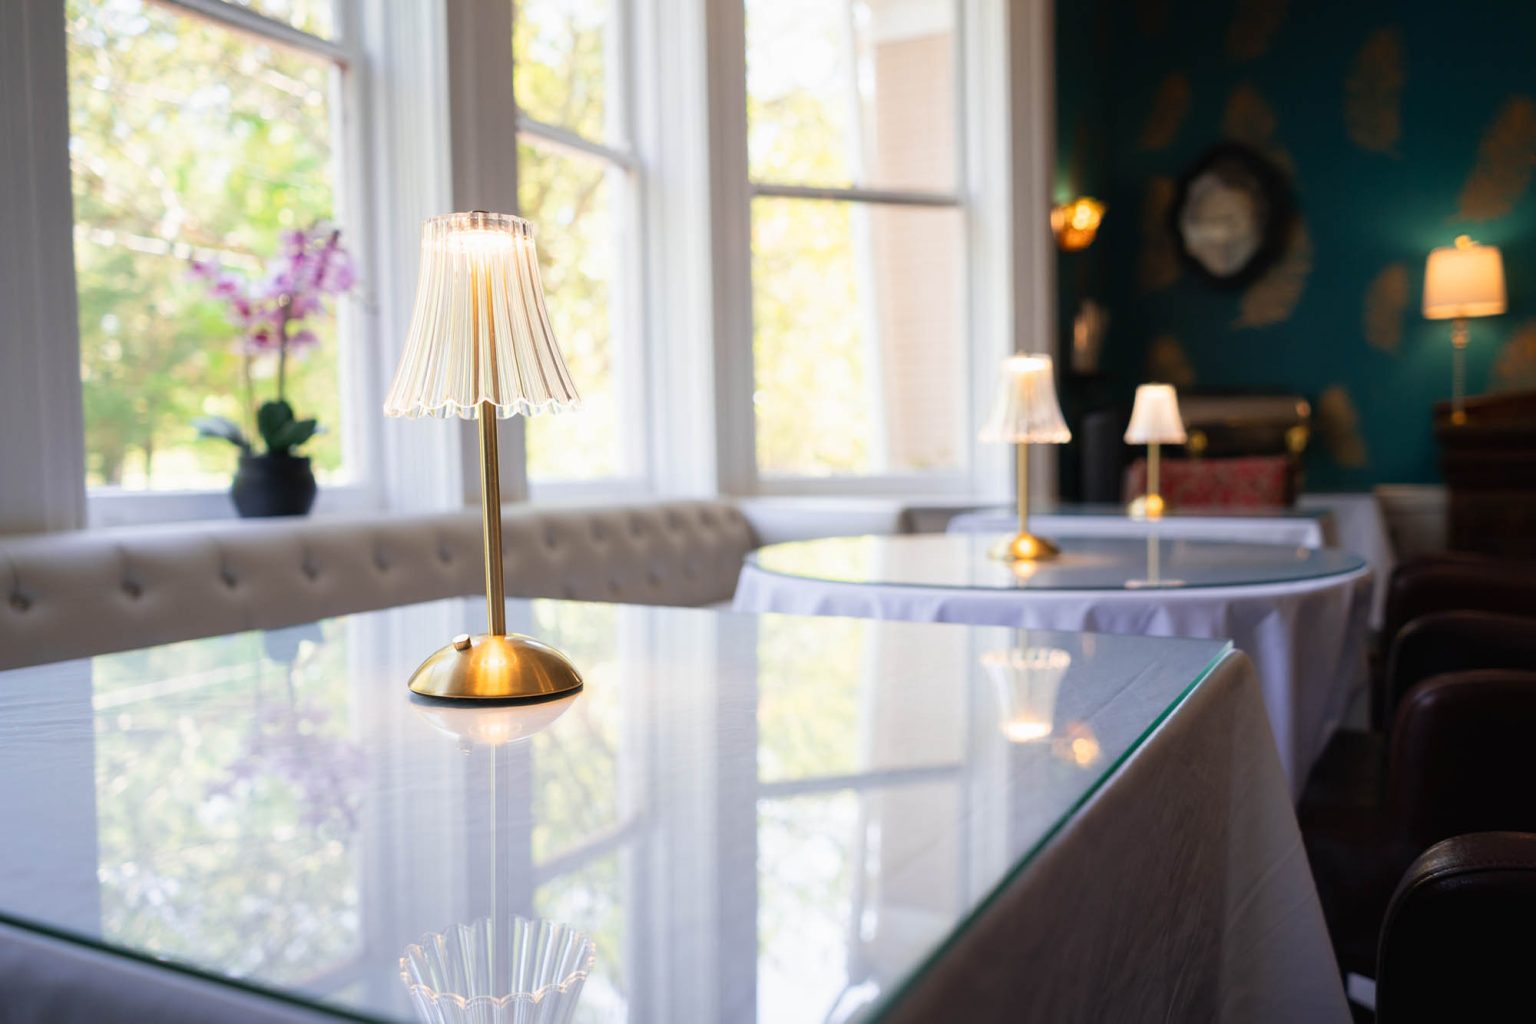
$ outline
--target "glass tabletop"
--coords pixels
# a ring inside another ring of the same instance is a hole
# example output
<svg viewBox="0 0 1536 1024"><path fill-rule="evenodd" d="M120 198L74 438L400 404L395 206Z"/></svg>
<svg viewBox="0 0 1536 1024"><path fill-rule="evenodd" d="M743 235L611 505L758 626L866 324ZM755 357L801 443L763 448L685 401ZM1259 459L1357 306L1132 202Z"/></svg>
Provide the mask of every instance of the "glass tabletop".
<svg viewBox="0 0 1536 1024"><path fill-rule="evenodd" d="M563 646L587 675L585 691L556 704L471 710L412 702L403 684L419 660L450 634L479 626L480 601L450 601L0 673L0 920L363 1020L413 1020L400 960L425 935L512 915L576 930L595 944L589 976L575 987L575 1021L817 1021L879 1016L1230 648L1224 643L552 602L510 603L510 625Z"/></svg>
<svg viewBox="0 0 1536 1024"><path fill-rule="evenodd" d="M1060 556L1039 562L1005 562L988 556L1002 538L992 535L944 534L831 538L769 545L749 555L749 561L763 571L787 577L875 585L994 590L1110 590L1221 587L1288 583L1352 573L1365 568L1365 561L1345 551L1270 544L1247 544L1149 536L1143 539L1105 537L1059 538Z"/></svg>

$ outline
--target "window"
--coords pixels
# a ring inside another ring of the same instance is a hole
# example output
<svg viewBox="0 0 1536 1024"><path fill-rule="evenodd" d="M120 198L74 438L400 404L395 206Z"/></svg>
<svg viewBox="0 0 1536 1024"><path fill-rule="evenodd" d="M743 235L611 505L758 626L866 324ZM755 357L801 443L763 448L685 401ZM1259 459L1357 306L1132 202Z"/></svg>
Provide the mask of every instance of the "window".
<svg viewBox="0 0 1536 1024"><path fill-rule="evenodd" d="M147 0L66 0L70 140L87 479L90 487L142 491L226 489L236 460L233 446L196 438L194 417L220 414L250 427L254 404L275 394L276 358L246 353L218 306L188 273L191 259L214 260L236 273L259 274L287 230L341 219L342 67L331 0L241 0L236 4L167 5ZM333 485L356 477L355 442L343 417L342 369L347 338L333 313L309 319L319 343L288 360L287 395L300 416L316 416L326 430L306 447L324 484Z"/></svg>
<svg viewBox="0 0 1536 1024"><path fill-rule="evenodd" d="M630 143L623 4L618 0L521 0L515 5L513 90L518 108L518 194L520 213L534 224L551 321L584 405L576 415L533 417L527 424L526 470L533 484L644 478L646 445L641 394L644 389L638 325L638 168Z"/></svg>
<svg viewBox="0 0 1536 1024"><path fill-rule="evenodd" d="M964 472L968 467L969 352L965 327L965 227L958 191L958 95L954 56L957 40L955 0L746 0L747 160L750 174L753 392L757 476L770 487L775 478L870 476L898 478Z"/></svg>

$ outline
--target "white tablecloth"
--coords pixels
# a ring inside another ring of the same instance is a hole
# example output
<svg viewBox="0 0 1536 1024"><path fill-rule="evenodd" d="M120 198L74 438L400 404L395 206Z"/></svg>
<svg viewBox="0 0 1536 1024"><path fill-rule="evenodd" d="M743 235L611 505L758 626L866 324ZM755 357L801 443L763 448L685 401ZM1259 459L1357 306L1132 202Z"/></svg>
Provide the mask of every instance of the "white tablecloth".
<svg viewBox="0 0 1536 1024"><path fill-rule="evenodd" d="M1217 1021L1226 1024L1344 1023L1350 1016L1282 772L1269 737L1253 669L1247 659L1234 654L1221 662L1069 822L1030 866L1005 888L888 1019L905 1024L958 1020L973 1022L1113 1022Z"/></svg>
<svg viewBox="0 0 1536 1024"><path fill-rule="evenodd" d="M1281 584L1148 590L1007 590L852 583L781 575L764 571L749 559L741 574L733 604L734 610L1006 626L1139 635L1230 639L1255 662L1284 771L1298 796L1309 770L1365 683L1365 646L1372 577L1370 570Z"/></svg>

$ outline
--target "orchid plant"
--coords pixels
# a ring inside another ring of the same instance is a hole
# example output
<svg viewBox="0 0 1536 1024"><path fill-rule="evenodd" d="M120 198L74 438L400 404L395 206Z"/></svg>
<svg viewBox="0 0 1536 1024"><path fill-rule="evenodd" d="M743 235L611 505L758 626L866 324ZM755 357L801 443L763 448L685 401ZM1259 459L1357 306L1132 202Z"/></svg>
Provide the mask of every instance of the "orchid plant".
<svg viewBox="0 0 1536 1024"><path fill-rule="evenodd" d="M319 429L316 419L297 419L286 395L289 357L319 345L318 335L304 324L309 317L325 312L325 299L349 292L356 282L353 259L340 242L340 231L323 223L283 233L280 253L268 262L264 277L251 278L229 272L213 261L193 259L189 276L204 283L211 297L224 303L228 320L239 331L244 360L245 401L268 454L287 455L311 439ZM255 449L243 426L224 416L207 416L193 420L200 436L226 440L250 456ZM257 359L276 355L276 397L256 407L252 369Z"/></svg>

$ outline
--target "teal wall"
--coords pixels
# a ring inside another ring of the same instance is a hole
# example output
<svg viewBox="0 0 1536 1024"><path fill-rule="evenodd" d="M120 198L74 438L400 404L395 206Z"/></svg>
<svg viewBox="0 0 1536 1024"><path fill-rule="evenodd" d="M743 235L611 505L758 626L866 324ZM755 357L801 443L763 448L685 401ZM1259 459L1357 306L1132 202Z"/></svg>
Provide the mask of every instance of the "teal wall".
<svg viewBox="0 0 1536 1024"><path fill-rule="evenodd" d="M1093 193L1110 206L1098 240L1086 253L1060 255L1062 323L1087 295L1106 305L1112 318L1104 355L1110 393L1123 401L1140 379L1172 379L1187 389L1297 391L1312 400L1318 429L1306 463L1309 489L1346 491L1385 482L1424 482L1438 479L1430 410L1450 391L1449 325L1419 315L1424 257L1462 232L1504 249L1510 313L1472 323L1467 391L1536 387L1536 106L1536 1L1499 0L1059 0L1057 8L1058 195ZM1173 182L1213 144L1228 136L1248 141L1291 169L1296 206L1311 247L1294 237L1285 260L1247 291L1219 291L1177 267L1161 215Z"/></svg>

